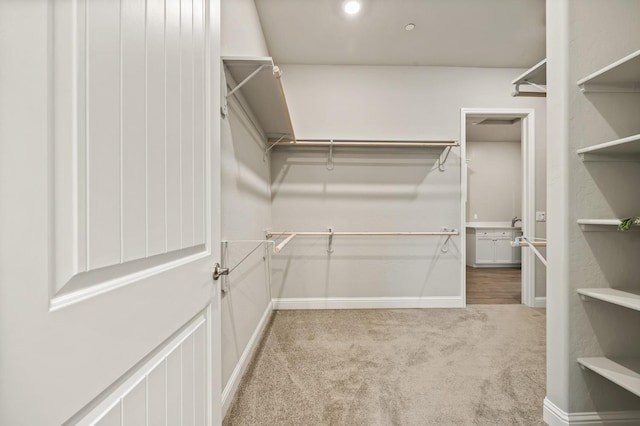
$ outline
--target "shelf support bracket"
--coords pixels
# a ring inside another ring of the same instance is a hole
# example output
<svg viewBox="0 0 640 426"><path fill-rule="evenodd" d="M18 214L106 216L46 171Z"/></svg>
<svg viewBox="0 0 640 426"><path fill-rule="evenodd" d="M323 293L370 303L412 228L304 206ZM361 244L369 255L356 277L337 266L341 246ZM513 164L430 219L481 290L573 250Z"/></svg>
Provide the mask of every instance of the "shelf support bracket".
<svg viewBox="0 0 640 426"><path fill-rule="evenodd" d="M229 92L226 94L226 98L228 98L231 96L238 90L242 87L256 75L264 68L268 66L269 65L264 64L262 65L261 65L243 80L238 84Z"/></svg>
<svg viewBox="0 0 640 426"><path fill-rule="evenodd" d="M439 171L443 172L446 170L445 165L452 148L452 146L447 146L441 155L438 161L438 167Z"/></svg>
<svg viewBox="0 0 640 426"><path fill-rule="evenodd" d="M546 87L544 87L540 85L533 83L527 80L524 81L524 82L529 85L538 89L542 92L540 93L547 93Z"/></svg>
<svg viewBox="0 0 640 426"><path fill-rule="evenodd" d="M266 138L265 143L265 149L263 155L263 161L266 161L267 156L272 149L288 135L282 135L278 140L272 143L270 143L268 138Z"/></svg>
<svg viewBox="0 0 640 426"><path fill-rule="evenodd" d="M328 228L330 235L329 233L328 246L327 253L331 254L334 250L333 251L332 245L334 230L331 226L330 228Z"/></svg>
<svg viewBox="0 0 640 426"><path fill-rule="evenodd" d="M449 250L449 243L451 239L452 235L447 235L442 247L441 248L441 252L446 254ZM450 229L446 227L442 227L441 230L444 232L457 232L457 230L455 229Z"/></svg>

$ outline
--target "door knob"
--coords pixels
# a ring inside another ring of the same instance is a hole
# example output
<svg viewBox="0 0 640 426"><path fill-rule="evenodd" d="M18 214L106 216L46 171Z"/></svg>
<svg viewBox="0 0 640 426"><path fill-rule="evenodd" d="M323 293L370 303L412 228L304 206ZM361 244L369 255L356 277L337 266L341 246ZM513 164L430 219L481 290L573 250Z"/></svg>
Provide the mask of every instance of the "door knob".
<svg viewBox="0 0 640 426"><path fill-rule="evenodd" d="M213 273L213 278L214 280L218 280L221 276L230 274L229 273L229 268L222 268L220 264L219 263L215 263Z"/></svg>

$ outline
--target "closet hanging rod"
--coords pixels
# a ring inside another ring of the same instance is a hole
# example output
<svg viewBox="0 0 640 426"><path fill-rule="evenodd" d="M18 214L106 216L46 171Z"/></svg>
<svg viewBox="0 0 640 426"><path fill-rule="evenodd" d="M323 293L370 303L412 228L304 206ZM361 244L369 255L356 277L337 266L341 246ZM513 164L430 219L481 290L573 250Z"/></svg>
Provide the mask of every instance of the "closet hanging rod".
<svg viewBox="0 0 640 426"><path fill-rule="evenodd" d="M418 231L414 232L367 232L361 231L339 232L332 232L328 231L320 232L283 232L269 231L267 237L276 236L283 236L287 235L302 236L453 236L458 235L458 230L453 230L451 231L442 231L422 232Z"/></svg>
<svg viewBox="0 0 640 426"><path fill-rule="evenodd" d="M309 147L327 147L331 146L338 147L454 147L459 146L458 141L385 141L363 140L333 140L333 142L330 140L282 140L284 141L270 142L271 146L296 147L306 146Z"/></svg>
<svg viewBox="0 0 640 426"><path fill-rule="evenodd" d="M546 241L535 241L531 241L523 236L521 236L516 238L513 242L511 242L512 247L529 247L543 264L547 268L547 261L543 255L538 251L536 247L546 247Z"/></svg>
<svg viewBox="0 0 640 426"><path fill-rule="evenodd" d="M546 247L547 245L546 241L535 241L529 242L516 240L511 242L511 246L514 247L526 247L530 246L539 247Z"/></svg>
<svg viewBox="0 0 640 426"><path fill-rule="evenodd" d="M274 248L274 252L276 253L280 253L280 252L291 240L297 236L297 234L296 233L292 233L284 240Z"/></svg>

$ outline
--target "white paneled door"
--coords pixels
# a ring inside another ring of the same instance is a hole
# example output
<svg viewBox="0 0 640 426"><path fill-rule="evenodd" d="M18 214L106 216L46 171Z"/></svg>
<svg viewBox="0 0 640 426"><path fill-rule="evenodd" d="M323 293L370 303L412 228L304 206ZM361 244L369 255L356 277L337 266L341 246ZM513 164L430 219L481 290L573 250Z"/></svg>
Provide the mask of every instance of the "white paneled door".
<svg viewBox="0 0 640 426"><path fill-rule="evenodd" d="M122 425L208 425L220 422L219 289L212 277L212 266L219 257L219 1L213 0L9 0L0 2L0 424L16 426L75 424Z"/></svg>

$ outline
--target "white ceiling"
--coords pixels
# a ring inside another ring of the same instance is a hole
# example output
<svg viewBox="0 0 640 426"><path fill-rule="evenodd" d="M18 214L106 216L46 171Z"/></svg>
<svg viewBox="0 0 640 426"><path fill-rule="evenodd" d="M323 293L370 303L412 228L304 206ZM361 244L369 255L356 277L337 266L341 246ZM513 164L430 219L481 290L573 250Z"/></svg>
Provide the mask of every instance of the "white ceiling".
<svg viewBox="0 0 640 426"><path fill-rule="evenodd" d="M270 53L276 63L307 64L402 65L529 68L545 57L545 0L362 0L361 12L356 17L347 17L342 8L343 0L255 0ZM415 29L409 32L403 28L409 23L415 23Z"/></svg>

